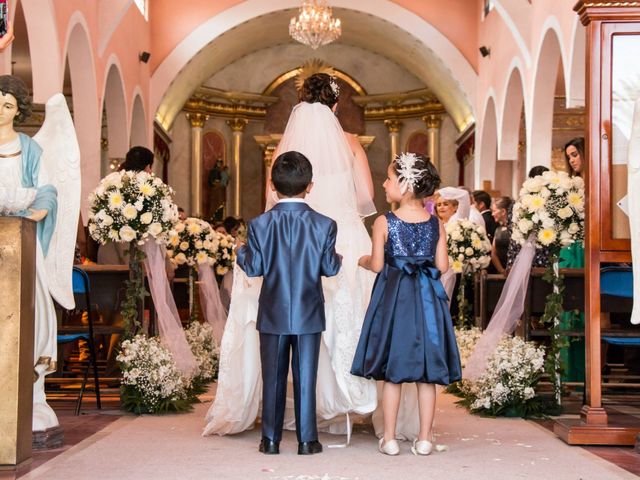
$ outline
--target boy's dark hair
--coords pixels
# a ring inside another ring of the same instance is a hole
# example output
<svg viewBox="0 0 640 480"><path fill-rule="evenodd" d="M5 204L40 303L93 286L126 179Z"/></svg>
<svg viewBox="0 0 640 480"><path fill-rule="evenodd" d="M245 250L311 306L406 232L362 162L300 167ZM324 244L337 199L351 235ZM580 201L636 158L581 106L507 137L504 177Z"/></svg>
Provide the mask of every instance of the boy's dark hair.
<svg viewBox="0 0 640 480"><path fill-rule="evenodd" d="M545 172L550 170L546 167L541 165L539 165L537 166L532 167L528 173L528 178L533 178L537 176L541 175Z"/></svg>
<svg viewBox="0 0 640 480"><path fill-rule="evenodd" d="M438 172L434 165L430 162L429 158L419 154L414 154L417 159L414 165L414 168L421 170L421 174L413 184L413 194L415 198L420 199L428 197L434 194L435 190L440 186L441 180ZM400 175L400 166L396 160L394 160L393 165L396 175Z"/></svg>
<svg viewBox="0 0 640 480"><path fill-rule="evenodd" d="M141 172L148 166L152 166L154 160L154 156L153 152L145 147L139 146L134 146L127 153L124 162L120 165L119 170L132 171Z"/></svg>
<svg viewBox="0 0 640 480"><path fill-rule="evenodd" d="M277 157L273 165L271 173L271 179L278 193L287 197L294 197L304 192L312 180L313 173L311 163L303 154L296 151L289 151L281 154Z"/></svg>
<svg viewBox="0 0 640 480"><path fill-rule="evenodd" d="M481 190L477 190L471 193L475 202L479 204L480 202L484 203L485 208L490 208L491 202L491 196L485 191Z"/></svg>
<svg viewBox="0 0 640 480"><path fill-rule="evenodd" d="M241 226L241 222L236 218L232 216L229 216L224 219L222 223L226 231L230 234L231 234L232 230L239 228Z"/></svg>
<svg viewBox="0 0 640 480"><path fill-rule="evenodd" d="M18 112L14 119L17 124L24 122L31 114L32 108L32 102L30 97L28 88L24 81L18 77L11 75L2 75L0 78L0 92L5 95L10 94L16 99L17 103Z"/></svg>

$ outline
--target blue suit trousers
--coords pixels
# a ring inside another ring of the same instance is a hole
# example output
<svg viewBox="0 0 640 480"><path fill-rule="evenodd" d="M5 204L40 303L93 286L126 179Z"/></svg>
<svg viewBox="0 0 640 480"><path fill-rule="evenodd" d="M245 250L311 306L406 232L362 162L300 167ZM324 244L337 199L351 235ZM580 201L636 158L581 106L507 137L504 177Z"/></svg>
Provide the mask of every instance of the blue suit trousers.
<svg viewBox="0 0 640 480"><path fill-rule="evenodd" d="M283 335L260 333L260 351L262 366L263 394L262 403L262 436L270 439L275 442L280 442L282 436L286 399L289 364L291 359L293 379L297 442L310 442L318 439L316 416L316 385L321 333L297 335Z"/></svg>

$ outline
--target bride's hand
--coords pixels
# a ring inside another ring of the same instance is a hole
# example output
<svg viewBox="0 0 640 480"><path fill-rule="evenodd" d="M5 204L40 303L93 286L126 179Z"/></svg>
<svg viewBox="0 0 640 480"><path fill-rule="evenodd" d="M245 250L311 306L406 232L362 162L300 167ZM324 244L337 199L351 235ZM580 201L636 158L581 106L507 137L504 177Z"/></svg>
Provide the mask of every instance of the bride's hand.
<svg viewBox="0 0 640 480"><path fill-rule="evenodd" d="M368 270L370 262L371 258L371 255L365 255L361 257L360 257L358 261L358 265Z"/></svg>
<svg viewBox="0 0 640 480"><path fill-rule="evenodd" d="M27 218L35 221L38 222L45 218L49 212L45 209L41 210L37 210L29 208L30 215L25 218Z"/></svg>

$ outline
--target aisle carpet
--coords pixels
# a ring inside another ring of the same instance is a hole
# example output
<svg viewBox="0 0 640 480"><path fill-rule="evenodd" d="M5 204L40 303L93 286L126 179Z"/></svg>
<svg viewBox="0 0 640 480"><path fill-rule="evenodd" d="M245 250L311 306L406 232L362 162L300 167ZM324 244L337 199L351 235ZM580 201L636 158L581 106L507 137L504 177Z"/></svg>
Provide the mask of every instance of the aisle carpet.
<svg viewBox="0 0 640 480"><path fill-rule="evenodd" d="M308 457L295 455L296 441L294 432L285 432L280 456L266 456L257 452L259 429L228 437L201 437L204 415L210 405L209 401L199 405L190 414L164 416L125 416L86 440L27 474L22 479L72 480L101 479L189 479L344 480L393 479L410 480L433 479L445 480L476 479L561 479L601 480L638 478L632 474L579 448L568 446L548 431L532 422L516 419L490 419L473 416L455 405L455 397L440 394L438 402L438 442L448 446L448 450L417 458L410 453L408 441L401 444L401 456L389 457L377 452L377 441L368 427L357 429L348 448L326 448L324 453ZM326 434L320 437L325 445L341 443L345 438Z"/></svg>

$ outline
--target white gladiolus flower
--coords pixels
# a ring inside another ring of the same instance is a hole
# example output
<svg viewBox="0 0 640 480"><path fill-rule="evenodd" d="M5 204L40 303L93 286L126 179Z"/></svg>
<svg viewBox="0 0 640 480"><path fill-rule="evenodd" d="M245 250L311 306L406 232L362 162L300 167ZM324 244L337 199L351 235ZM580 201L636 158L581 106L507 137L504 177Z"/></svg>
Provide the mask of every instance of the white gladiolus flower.
<svg viewBox="0 0 640 480"><path fill-rule="evenodd" d="M138 211L135 207L135 206L131 204L126 204L122 209L122 215L126 218L130 220L136 219L138 215Z"/></svg>
<svg viewBox="0 0 640 480"><path fill-rule="evenodd" d="M562 208L557 211L558 216L562 219L566 219L570 218L573 214L573 210L568 206L563 208Z"/></svg>
<svg viewBox="0 0 640 480"><path fill-rule="evenodd" d="M580 229L579 225L575 223L571 223L568 228L568 232L572 235L574 235L580 231Z"/></svg>
<svg viewBox="0 0 640 480"><path fill-rule="evenodd" d="M146 224L146 225L150 224L153 220L153 214L150 212L145 212L145 213L141 215L140 220L142 224Z"/></svg>
<svg viewBox="0 0 640 480"><path fill-rule="evenodd" d="M136 232L134 229L127 225L125 225L120 229L119 234L121 239L125 242L129 242L133 241L136 237Z"/></svg>
<svg viewBox="0 0 640 480"><path fill-rule="evenodd" d="M149 225L148 231L153 237L157 237L162 233L163 229L162 225L158 222L154 222Z"/></svg>

